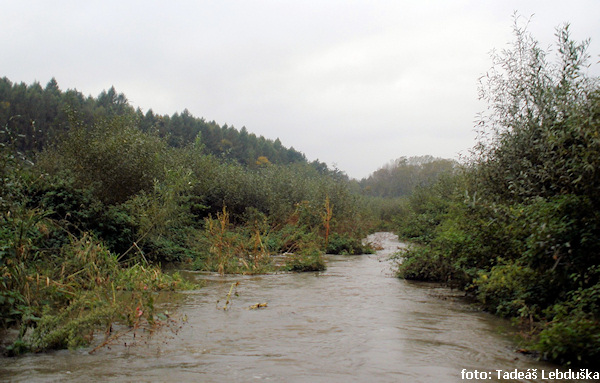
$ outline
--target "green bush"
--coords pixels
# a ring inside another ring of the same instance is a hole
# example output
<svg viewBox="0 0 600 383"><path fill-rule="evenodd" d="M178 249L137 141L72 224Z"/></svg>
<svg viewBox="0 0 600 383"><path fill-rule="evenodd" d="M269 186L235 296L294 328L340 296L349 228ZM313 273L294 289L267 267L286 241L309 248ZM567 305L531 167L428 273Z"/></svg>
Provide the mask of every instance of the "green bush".
<svg viewBox="0 0 600 383"><path fill-rule="evenodd" d="M39 208L46 212L48 217L59 224L63 230L53 232L52 236L48 236L41 246L48 248L58 248L68 242L69 233L76 235L85 232L92 232L105 243L112 252L123 253L130 247L135 239L136 227L131 215L120 205L106 205L96 198L90 189L83 189L75 187L73 178L46 175L41 178L44 182L35 182L28 184L24 192L24 200L29 208Z"/></svg>
<svg viewBox="0 0 600 383"><path fill-rule="evenodd" d="M544 327L539 336L535 349L542 353L545 358L555 362L571 365L575 367L584 366L595 366L596 369L600 364L600 319L600 283L588 288L581 288L571 293L569 299L550 307L546 312L550 320Z"/></svg>
<svg viewBox="0 0 600 383"><path fill-rule="evenodd" d="M494 266L489 273L482 273L480 277L475 281L478 299L489 309L496 314L506 317L517 317L530 314L532 306L538 307L540 295L541 286L543 282L540 277L540 273L528 267L513 263Z"/></svg>
<svg viewBox="0 0 600 383"><path fill-rule="evenodd" d="M76 187L91 190L94 196L106 204L115 204L124 202L141 191L151 191L155 180L164 180L165 159L169 157L166 143L157 136L140 131L130 118L116 117L101 121L92 126L84 126L81 122L73 121L72 127L56 145L41 154L38 164L43 170L52 174L68 175L73 178Z"/></svg>
<svg viewBox="0 0 600 383"><path fill-rule="evenodd" d="M541 352L544 358L554 362L579 367L579 366L596 367L600 364L600 324L598 320L582 313L574 312L569 312L568 316L561 319L550 322L541 333L539 342L536 349Z"/></svg>
<svg viewBox="0 0 600 383"><path fill-rule="evenodd" d="M283 268L284 270L296 272L302 272L321 271L326 269L326 264L319 250L315 248L316 249L305 249L302 253L294 254L289 255L285 265Z"/></svg>
<svg viewBox="0 0 600 383"><path fill-rule="evenodd" d="M473 292L490 311L503 316L527 318L531 331L542 327L536 348L547 358L557 362L589 367L597 366L600 352L600 338L598 293L600 253L600 146L600 91L598 77L589 77L585 71L589 57L586 51L589 41L577 43L570 39L568 26L557 28L557 61L548 62L548 54L527 31L519 26L515 21L515 41L511 48L494 54L494 67L482 79L481 98L489 104L479 123L481 139L473 150L470 161L452 182L433 184L425 190L417 189L409 199L407 215L397 218L400 235L424 244L405 253L398 274L403 277L447 282L451 279Z"/></svg>
<svg viewBox="0 0 600 383"><path fill-rule="evenodd" d="M351 255L370 254L374 252L368 245L364 245L361 239L353 238L346 234L333 233L329 238L329 241L325 249L326 253L331 254Z"/></svg>
<svg viewBox="0 0 600 383"><path fill-rule="evenodd" d="M551 271L554 276L555 282L570 290L579 286L571 284L571 275L585 273L590 268L600 264L600 253L596 250L600 249L600 216L592 201L586 196L579 196L571 194L567 194L548 198L537 198L524 208L524 220L529 228L530 234L526 241L527 249L522 256L530 266L543 271Z"/></svg>
<svg viewBox="0 0 600 383"><path fill-rule="evenodd" d="M396 254L396 258L398 263L397 268L397 276L404 279L427 281L436 281L451 282L451 276L455 272L451 264L444 254L425 246L416 245L411 247Z"/></svg>

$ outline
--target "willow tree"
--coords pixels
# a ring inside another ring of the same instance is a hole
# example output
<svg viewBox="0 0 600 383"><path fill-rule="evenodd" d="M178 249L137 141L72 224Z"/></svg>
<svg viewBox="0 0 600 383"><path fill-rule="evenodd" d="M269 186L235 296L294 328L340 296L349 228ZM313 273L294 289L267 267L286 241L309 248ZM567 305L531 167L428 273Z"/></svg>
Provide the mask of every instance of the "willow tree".
<svg viewBox="0 0 600 383"><path fill-rule="evenodd" d="M549 61L550 51L541 48L539 44L515 16L514 32L516 38L511 48L492 53L493 67L481 80L480 98L487 102L488 108L479 121L480 140L474 151L476 160L480 166L482 186L490 194L506 199L523 201L531 198L573 193L589 195L596 203L600 201L600 194L597 187L600 183L600 173L596 171L600 166L600 96L597 78L588 76L586 71L590 57L587 51L590 41L576 42L571 39L568 24L556 29L556 60Z"/></svg>
<svg viewBox="0 0 600 383"><path fill-rule="evenodd" d="M489 106L479 122L480 140L474 151L474 178L478 196L472 203L485 207L487 223L494 224L504 219L507 223L501 226L507 233L521 235L510 259L506 254L477 281L480 299L493 305L498 313L502 308L516 315L548 321L540 336L538 348L546 357L561 362L593 366L600 363L600 197L600 92L598 78L588 75L590 56L587 52L590 41L576 42L571 39L569 24L556 29L557 44L553 52L543 49L516 17L513 31L516 38L511 47L493 54L493 68L481 80L480 96Z"/></svg>

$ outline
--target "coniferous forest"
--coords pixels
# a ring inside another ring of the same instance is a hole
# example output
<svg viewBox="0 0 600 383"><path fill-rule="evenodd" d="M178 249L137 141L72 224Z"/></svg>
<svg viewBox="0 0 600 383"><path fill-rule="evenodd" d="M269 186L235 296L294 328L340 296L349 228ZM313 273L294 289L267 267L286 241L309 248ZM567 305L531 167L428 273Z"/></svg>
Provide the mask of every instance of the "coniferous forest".
<svg viewBox="0 0 600 383"><path fill-rule="evenodd" d="M116 322L132 326L156 324L152 292L197 288L176 272L165 273L166 266L224 274L315 271L326 268L323 254L364 254L373 250L361 241L373 230L393 230L412 245L398 255L398 277L439 282L462 289L484 309L515 321L522 329L522 349L541 358L568 365L594 367L600 365L600 94L598 78L587 74L589 42L573 42L567 26L557 29L557 43L552 56L526 30L515 23L512 48L493 54L493 68L481 78L480 96L489 106L477 121L480 137L469 158L458 161L432 157L400 157L359 181L316 160L311 162L301 152L270 139L183 112L162 116L136 109L113 87L93 98L74 90L62 90L54 77L46 85L15 83L5 77L0 80L0 325L15 331L4 351L10 355L86 345L93 329Z"/></svg>

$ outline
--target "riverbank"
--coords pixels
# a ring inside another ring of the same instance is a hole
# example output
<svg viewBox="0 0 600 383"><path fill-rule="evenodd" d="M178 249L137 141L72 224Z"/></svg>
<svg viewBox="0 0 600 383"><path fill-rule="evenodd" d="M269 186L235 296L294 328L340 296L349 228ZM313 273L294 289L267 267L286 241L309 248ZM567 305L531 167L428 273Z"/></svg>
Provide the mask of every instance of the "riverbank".
<svg viewBox="0 0 600 383"><path fill-rule="evenodd" d="M175 328L165 328L133 345L121 343L102 348L90 355L90 349L68 350L1 360L0 377L14 382L104 380L117 382L138 381L221 382L225 380L240 382L273 381L299 382L332 381L362 382L366 381L461 382L461 369L484 371L541 369L554 372L554 367L515 353L508 322L486 313L476 311L459 299L439 299L450 291L436 284L408 282L395 277L389 255L402 246L393 235L379 233L369 239L381 247L375 254L354 256L326 255L327 269L319 272L254 275L194 275L195 280L207 284L202 289L184 292L181 300L167 309L180 324ZM223 306L233 284L236 284L226 311ZM267 303L266 307L251 309L258 303ZM156 307L161 312L168 308Z"/></svg>

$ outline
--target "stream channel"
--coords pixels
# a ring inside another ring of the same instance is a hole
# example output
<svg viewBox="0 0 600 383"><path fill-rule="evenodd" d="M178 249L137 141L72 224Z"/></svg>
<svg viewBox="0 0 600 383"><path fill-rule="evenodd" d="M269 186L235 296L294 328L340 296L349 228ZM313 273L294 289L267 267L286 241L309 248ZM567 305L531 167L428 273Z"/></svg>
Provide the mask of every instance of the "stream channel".
<svg viewBox="0 0 600 383"><path fill-rule="evenodd" d="M402 245L391 233L376 233L368 239L384 247L375 254L356 256L327 256L328 270L321 272L278 274L253 276L192 274L195 278L207 280L206 286L198 290L186 292L174 303L161 306L159 310L168 310L176 320L171 326L165 326L150 337L140 334L123 338L92 353L91 349L65 350L13 358L0 358L0 381L25 382L261 382L463 382L462 370L490 372L488 381L541 381L541 371L556 372L556 367L517 353L509 322L476 310L460 298L461 293L432 284L410 282L394 277L389 258ZM526 372L536 369L537 379L512 379L498 378L496 370ZM222 310L228 292L237 281L228 309ZM258 303L268 303L266 308L250 309Z"/></svg>

